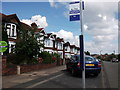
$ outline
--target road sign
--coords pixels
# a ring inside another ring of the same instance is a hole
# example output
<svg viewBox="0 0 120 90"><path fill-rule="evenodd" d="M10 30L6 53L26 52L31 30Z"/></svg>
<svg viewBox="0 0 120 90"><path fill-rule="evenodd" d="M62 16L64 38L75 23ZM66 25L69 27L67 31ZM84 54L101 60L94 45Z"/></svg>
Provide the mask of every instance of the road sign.
<svg viewBox="0 0 120 90"><path fill-rule="evenodd" d="M71 5L69 5L69 9L70 21L75 21L80 20L80 2L78 1L76 2L72 2L68 3ZM82 0L82 8L84 11L84 2Z"/></svg>
<svg viewBox="0 0 120 90"><path fill-rule="evenodd" d="M71 15L70 17L70 21L75 21L80 20L80 15Z"/></svg>
<svg viewBox="0 0 120 90"><path fill-rule="evenodd" d="M0 52L5 52L7 50L7 46L8 46L7 42L3 41L0 41Z"/></svg>
<svg viewBox="0 0 120 90"><path fill-rule="evenodd" d="M70 21L75 21L80 20L80 3L78 2L73 2L69 3L70 5L69 4L69 9Z"/></svg>

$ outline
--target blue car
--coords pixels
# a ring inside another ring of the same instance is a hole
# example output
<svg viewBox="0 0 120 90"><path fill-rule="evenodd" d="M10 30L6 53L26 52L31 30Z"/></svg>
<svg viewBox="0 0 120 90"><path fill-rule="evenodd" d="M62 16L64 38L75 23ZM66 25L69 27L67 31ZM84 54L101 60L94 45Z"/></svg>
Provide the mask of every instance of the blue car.
<svg viewBox="0 0 120 90"><path fill-rule="evenodd" d="M85 73L88 74L94 74L96 77L101 71L101 62L95 58L94 58L90 56L85 55ZM79 73L81 74L82 72L82 70L80 66L81 65L79 59L80 61L80 55L75 55L71 56L70 60L66 63L66 67L68 71L71 71L72 75L75 75Z"/></svg>

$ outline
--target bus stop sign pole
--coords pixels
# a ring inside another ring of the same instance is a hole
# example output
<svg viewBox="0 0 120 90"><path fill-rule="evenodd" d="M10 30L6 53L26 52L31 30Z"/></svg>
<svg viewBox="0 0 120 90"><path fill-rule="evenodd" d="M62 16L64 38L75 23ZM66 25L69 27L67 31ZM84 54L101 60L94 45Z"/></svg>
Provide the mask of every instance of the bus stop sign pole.
<svg viewBox="0 0 120 90"><path fill-rule="evenodd" d="M80 42L80 61L82 72L82 84L84 89L85 87L85 63L84 50L84 38L83 27L83 23L82 19L83 17L83 13L82 12L83 8L84 4L83 6L84 3L82 3L82 0L80 0L80 25L81 29Z"/></svg>

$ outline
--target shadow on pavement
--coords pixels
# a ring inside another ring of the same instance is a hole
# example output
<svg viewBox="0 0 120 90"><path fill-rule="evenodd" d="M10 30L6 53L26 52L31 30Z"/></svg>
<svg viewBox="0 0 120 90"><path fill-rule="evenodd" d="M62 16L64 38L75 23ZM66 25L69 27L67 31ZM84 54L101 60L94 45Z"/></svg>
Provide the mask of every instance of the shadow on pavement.
<svg viewBox="0 0 120 90"><path fill-rule="evenodd" d="M66 75L72 77L78 78L82 78L82 74L80 74L80 73L75 75L74 77L69 70L68 72L65 68L64 70L60 70ZM99 77L92 74L86 74L86 76L84 77L89 78L96 78Z"/></svg>

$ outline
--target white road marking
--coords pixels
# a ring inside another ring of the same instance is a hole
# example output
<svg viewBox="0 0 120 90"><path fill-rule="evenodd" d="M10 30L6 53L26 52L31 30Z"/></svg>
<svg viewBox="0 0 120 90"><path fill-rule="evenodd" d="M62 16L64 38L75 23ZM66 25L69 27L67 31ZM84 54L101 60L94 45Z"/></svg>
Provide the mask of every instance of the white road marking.
<svg viewBox="0 0 120 90"><path fill-rule="evenodd" d="M47 82L58 77L62 76L64 74L61 74L50 78L46 80L44 80L40 82L39 82L25 88L32 88L36 86Z"/></svg>

